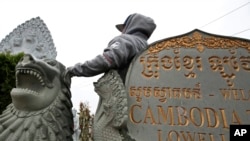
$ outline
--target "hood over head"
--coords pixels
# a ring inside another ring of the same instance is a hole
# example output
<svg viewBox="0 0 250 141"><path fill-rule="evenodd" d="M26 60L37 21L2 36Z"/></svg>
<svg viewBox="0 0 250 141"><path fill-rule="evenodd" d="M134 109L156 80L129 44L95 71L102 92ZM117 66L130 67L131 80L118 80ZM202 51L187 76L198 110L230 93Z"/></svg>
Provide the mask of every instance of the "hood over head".
<svg viewBox="0 0 250 141"><path fill-rule="evenodd" d="M120 24L116 25L117 29L122 32L126 34L137 34L139 33L145 35L148 39L156 28L156 24L155 24L153 19L137 13L136 13L134 14L129 15L123 24Z"/></svg>

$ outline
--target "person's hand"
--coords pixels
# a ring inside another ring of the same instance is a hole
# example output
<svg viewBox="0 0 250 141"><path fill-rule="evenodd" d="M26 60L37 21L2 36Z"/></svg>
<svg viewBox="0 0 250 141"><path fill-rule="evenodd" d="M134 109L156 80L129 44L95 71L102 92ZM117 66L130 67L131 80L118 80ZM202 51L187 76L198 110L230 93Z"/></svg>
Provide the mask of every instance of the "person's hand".
<svg viewBox="0 0 250 141"><path fill-rule="evenodd" d="M67 85L70 89L71 83L71 79L73 76L73 74L71 72L71 67L69 67L69 69L68 67L64 73L63 77L64 81Z"/></svg>

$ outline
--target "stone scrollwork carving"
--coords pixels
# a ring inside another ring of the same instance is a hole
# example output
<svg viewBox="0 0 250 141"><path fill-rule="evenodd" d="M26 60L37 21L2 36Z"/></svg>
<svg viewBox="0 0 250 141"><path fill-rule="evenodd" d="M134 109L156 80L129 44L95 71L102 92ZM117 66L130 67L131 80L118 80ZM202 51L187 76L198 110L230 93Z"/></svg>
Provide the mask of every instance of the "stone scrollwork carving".
<svg viewBox="0 0 250 141"><path fill-rule="evenodd" d="M226 37L215 35L209 34L202 31L195 29L197 30L192 31L189 33L180 36L167 39L164 40L159 42L159 41L150 45L150 47L148 51L148 53L157 53L161 51L162 50L172 48L183 48L181 47L188 48L196 48L199 52L203 52L205 49L205 47L213 49L220 49L218 48L224 49L237 48L241 47L246 49L249 53L250 51L250 44L247 40L245 43L242 39L231 38L231 39Z"/></svg>
<svg viewBox="0 0 250 141"><path fill-rule="evenodd" d="M73 116L71 111L72 105L71 98L71 94L68 83L64 82L63 74L66 70L65 66L55 60L51 59L37 59L29 54L25 54L23 58L19 62L16 67L16 88L13 88L11 92L12 103L10 104L0 117L0 141L42 141L72 141L73 128Z"/></svg>
<svg viewBox="0 0 250 141"><path fill-rule="evenodd" d="M127 128L126 126L128 118L127 97L127 92L123 83L119 75L116 70L111 70L98 80L98 81L94 83L95 89L100 98L97 110L94 119L94 140L97 141L101 141L105 140L112 141L134 141L129 136L127 132Z"/></svg>
<svg viewBox="0 0 250 141"><path fill-rule="evenodd" d="M4 53L8 52L13 53L17 53L22 52L31 54L37 58L42 59L44 58L55 59L57 54L50 32L44 22L38 17L30 20L20 25L16 28L0 42L0 52L4 52Z"/></svg>

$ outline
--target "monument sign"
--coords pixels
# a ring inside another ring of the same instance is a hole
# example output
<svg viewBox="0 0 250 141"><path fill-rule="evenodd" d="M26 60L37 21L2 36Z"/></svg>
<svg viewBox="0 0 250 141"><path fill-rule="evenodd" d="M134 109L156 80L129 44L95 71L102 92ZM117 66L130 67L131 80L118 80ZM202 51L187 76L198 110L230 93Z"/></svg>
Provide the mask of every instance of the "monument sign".
<svg viewBox="0 0 250 141"><path fill-rule="evenodd" d="M129 132L136 141L229 141L229 125L250 124L250 90L249 86L250 80L250 41L245 39L221 36L206 33L199 30L195 30L186 34L165 39L151 44L149 48L134 59L131 65L126 78L126 86L128 93L128 117L129 115L128 128Z"/></svg>

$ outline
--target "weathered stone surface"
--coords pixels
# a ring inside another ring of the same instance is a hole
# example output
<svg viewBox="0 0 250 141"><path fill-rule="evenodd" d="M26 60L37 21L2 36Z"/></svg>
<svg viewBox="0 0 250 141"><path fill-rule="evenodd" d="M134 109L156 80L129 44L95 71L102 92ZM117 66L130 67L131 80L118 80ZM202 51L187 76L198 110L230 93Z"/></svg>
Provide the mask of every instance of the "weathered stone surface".
<svg viewBox="0 0 250 141"><path fill-rule="evenodd" d="M51 59L55 59L57 54L52 38L48 29L45 23L38 17L37 18L33 18L30 20L20 25L16 28L0 42L0 52L4 52L17 53L22 52L31 54L37 58L41 59L46 58Z"/></svg>
<svg viewBox="0 0 250 141"><path fill-rule="evenodd" d="M97 110L94 119L94 140L97 141L102 141L106 140L111 141L133 141L127 133L127 121L128 117L127 112L127 92L120 76L117 71L113 70L110 70L110 71L104 74L98 81L94 83L96 93L98 94L100 98L99 101Z"/></svg>
<svg viewBox="0 0 250 141"><path fill-rule="evenodd" d="M195 30L186 34L162 40L151 44L149 49L141 53L131 64L126 80L126 86L128 93L128 110L129 114L128 129L131 137L139 141L174 141L195 140L218 141L229 141L229 128L230 124L250 124L250 91L249 87L250 75L250 41L245 39L235 38L216 35L206 33L199 30Z"/></svg>
<svg viewBox="0 0 250 141"><path fill-rule="evenodd" d="M21 141L35 141L42 140L46 141L53 140L68 141L72 141L73 128L73 116L71 111L72 105L71 98L71 94L68 83L64 82L63 75L66 70L65 66L55 60L51 59L40 60L35 58L30 55L26 54L20 61L16 67L16 88L13 88L11 92L12 102L6 109L0 117L0 141L12 141L16 140Z"/></svg>

